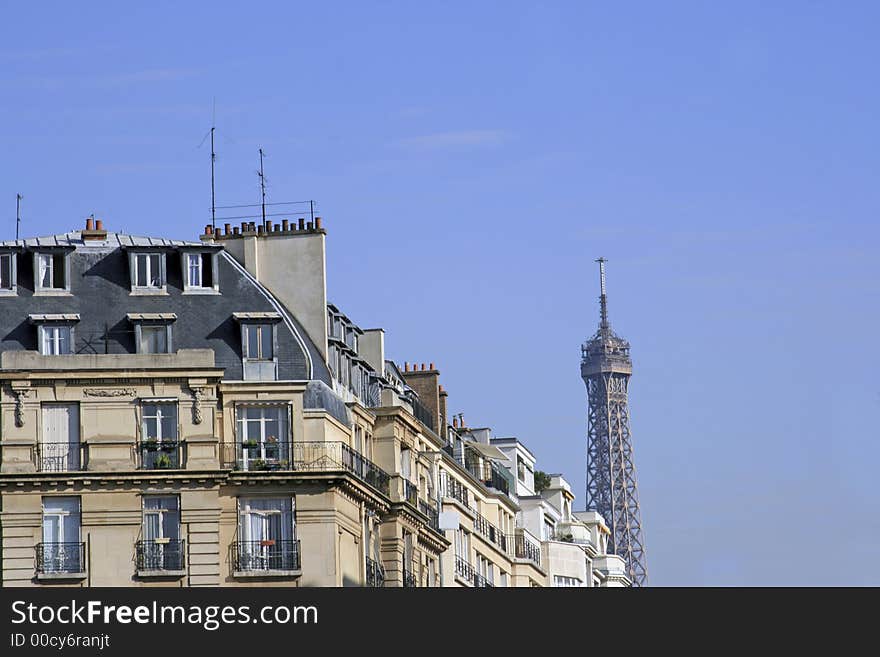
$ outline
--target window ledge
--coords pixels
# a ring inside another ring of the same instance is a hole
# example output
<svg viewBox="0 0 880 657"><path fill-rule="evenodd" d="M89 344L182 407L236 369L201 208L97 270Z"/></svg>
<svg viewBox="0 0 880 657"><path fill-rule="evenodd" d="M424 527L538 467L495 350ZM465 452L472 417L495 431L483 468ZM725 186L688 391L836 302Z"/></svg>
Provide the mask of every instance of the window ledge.
<svg viewBox="0 0 880 657"><path fill-rule="evenodd" d="M178 578L186 575L186 570L137 570L135 575L139 578Z"/></svg>
<svg viewBox="0 0 880 657"><path fill-rule="evenodd" d="M87 577L87 572L53 572L51 573L38 573L35 578L39 581L72 580L81 580Z"/></svg>
<svg viewBox="0 0 880 657"><path fill-rule="evenodd" d="M0 296L18 296L17 289L0 289Z"/></svg>
<svg viewBox="0 0 880 657"><path fill-rule="evenodd" d="M216 289L212 288L201 288L193 287L191 288L185 288L182 293L184 295L220 295L220 291Z"/></svg>
<svg viewBox="0 0 880 657"><path fill-rule="evenodd" d="M303 570L299 569L297 570L266 570L244 571L233 571L233 578L291 578L301 576Z"/></svg>
<svg viewBox="0 0 880 657"><path fill-rule="evenodd" d="M69 290L61 289L42 289L34 291L33 296L73 296Z"/></svg>
<svg viewBox="0 0 880 657"><path fill-rule="evenodd" d="M163 288L135 288L130 291L130 296L168 296L169 294L164 286Z"/></svg>

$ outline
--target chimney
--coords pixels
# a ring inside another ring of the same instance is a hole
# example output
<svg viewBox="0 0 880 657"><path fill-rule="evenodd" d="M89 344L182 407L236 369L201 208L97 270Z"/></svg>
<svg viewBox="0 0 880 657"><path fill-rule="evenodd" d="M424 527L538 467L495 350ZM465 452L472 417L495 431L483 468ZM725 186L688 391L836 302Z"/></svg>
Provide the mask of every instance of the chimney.
<svg viewBox="0 0 880 657"><path fill-rule="evenodd" d="M231 227L229 223L225 223L224 226L224 233L225 235L229 235L231 232Z"/></svg>
<svg viewBox="0 0 880 657"><path fill-rule="evenodd" d="M236 227L233 227L233 235L238 236L240 233L240 229L237 225Z"/></svg>
<svg viewBox="0 0 880 657"><path fill-rule="evenodd" d="M286 232L290 230L290 226L289 221L288 219L284 219L283 221L282 219L282 229L285 233Z"/></svg>
<svg viewBox="0 0 880 657"><path fill-rule="evenodd" d="M268 220L267 218L266 223L266 232L272 232L272 220Z"/></svg>
<svg viewBox="0 0 880 657"><path fill-rule="evenodd" d="M321 217L315 217L315 229L320 230L322 226L322 221Z"/></svg>
<svg viewBox="0 0 880 657"><path fill-rule="evenodd" d="M442 435L442 424L444 420L441 411L439 377L439 372L433 369L433 362L430 370L426 369L426 363L414 364L413 368L404 374L405 383L415 391L424 407L429 411L433 422L433 429L438 435Z"/></svg>
<svg viewBox="0 0 880 657"><path fill-rule="evenodd" d="M453 426L454 428L458 428L458 421L457 417L453 417Z"/></svg>
<svg viewBox="0 0 880 657"><path fill-rule="evenodd" d="M304 230L305 228L305 219L303 218L299 218L298 223L298 230Z"/></svg>
<svg viewBox="0 0 880 657"><path fill-rule="evenodd" d="M84 241L99 241L106 240L107 233L103 228L103 224L102 220L95 220L94 217L86 218L86 226L85 230L81 231L81 236Z"/></svg>
<svg viewBox="0 0 880 657"><path fill-rule="evenodd" d="M440 435L443 439L448 441L448 427L447 404L448 393L443 388L442 384L438 385L439 393L439 405Z"/></svg>

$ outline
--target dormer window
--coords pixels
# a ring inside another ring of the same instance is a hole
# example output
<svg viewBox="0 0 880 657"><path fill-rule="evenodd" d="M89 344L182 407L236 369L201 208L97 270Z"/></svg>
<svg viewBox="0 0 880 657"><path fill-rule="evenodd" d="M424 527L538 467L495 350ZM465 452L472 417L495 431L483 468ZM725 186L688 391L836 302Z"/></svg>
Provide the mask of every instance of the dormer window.
<svg viewBox="0 0 880 657"><path fill-rule="evenodd" d="M35 256L35 292L64 291L69 291L69 273L68 269L69 261L65 252L37 252Z"/></svg>
<svg viewBox="0 0 880 657"><path fill-rule="evenodd" d="M164 292L166 288L166 276L165 253L131 253L130 258L132 291L148 293Z"/></svg>
<svg viewBox="0 0 880 657"><path fill-rule="evenodd" d="M79 321L79 314L29 314L29 321L37 326L38 349L41 355L65 355L74 353L74 324Z"/></svg>
<svg viewBox="0 0 880 657"><path fill-rule="evenodd" d="M0 294L15 294L17 290L17 258L15 253L11 252L0 253Z"/></svg>
<svg viewBox="0 0 880 657"><path fill-rule="evenodd" d="M277 326L281 319L279 313L269 312L251 312L249 313L234 313L233 317L240 323L241 329L243 373L244 380L277 380L277 359L276 354Z"/></svg>
<svg viewBox="0 0 880 657"><path fill-rule="evenodd" d="M182 255L182 266L184 286L184 293L190 293L219 292L216 272L217 266L217 252L193 251L185 251Z"/></svg>
<svg viewBox="0 0 880 657"><path fill-rule="evenodd" d="M129 313L127 316L130 322L134 325L136 350L140 354L153 354L172 353L172 324L176 317L175 313Z"/></svg>

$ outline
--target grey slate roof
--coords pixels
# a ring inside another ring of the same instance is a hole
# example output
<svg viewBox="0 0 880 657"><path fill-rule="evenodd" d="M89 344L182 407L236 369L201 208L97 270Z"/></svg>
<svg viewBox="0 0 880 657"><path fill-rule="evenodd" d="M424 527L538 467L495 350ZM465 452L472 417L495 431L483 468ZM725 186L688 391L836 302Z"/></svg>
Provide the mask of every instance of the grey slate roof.
<svg viewBox="0 0 880 657"><path fill-rule="evenodd" d="M108 231L106 240L95 240L83 241L81 231L77 230L48 236L21 239L0 241L0 248L22 247L26 248L59 246L66 247L102 247L106 248L127 247L151 247L206 246L200 242L177 240L161 238L134 236L121 233Z"/></svg>
<svg viewBox="0 0 880 657"><path fill-rule="evenodd" d="M34 257L29 250L17 251L17 295L0 295L0 350L38 350L37 329L29 320L30 315L78 314L80 318L75 327L75 353L120 353L136 353L134 326L127 315L163 313L177 315L172 322L172 349L210 348L214 350L216 366L225 368L225 380L243 379L240 324L233 317L233 313L278 313L271 293L240 271L229 254L221 251L217 268L220 294L184 294L181 258L173 251L166 256L167 295L131 295L128 256L123 249L128 246L203 247L202 243L129 236L110 232L106 242L87 241L84 245L78 230L61 235L0 242L0 248L70 246L70 295L34 296ZM330 375L319 351L291 313L276 301L300 336L298 340L285 320L277 324L278 378L284 380L318 379L330 383ZM309 355L313 368L309 377Z"/></svg>

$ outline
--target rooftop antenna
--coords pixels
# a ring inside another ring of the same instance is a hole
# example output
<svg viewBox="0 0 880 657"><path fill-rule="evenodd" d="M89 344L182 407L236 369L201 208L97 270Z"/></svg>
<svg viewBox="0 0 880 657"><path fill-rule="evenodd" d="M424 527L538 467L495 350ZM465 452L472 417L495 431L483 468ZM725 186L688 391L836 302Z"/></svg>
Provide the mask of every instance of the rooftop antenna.
<svg viewBox="0 0 880 657"><path fill-rule="evenodd" d="M211 144L211 189L212 203L211 207L212 213L212 225L213 233L216 234L216 216L215 193L215 164L216 158L214 138L215 128L215 113L216 103L214 99L214 103L212 107L212 125L210 130Z"/></svg>
<svg viewBox="0 0 880 657"><path fill-rule="evenodd" d="M609 327L607 309L606 285L605 264L607 261L604 257L600 257L595 261L599 263L600 275L600 327L603 331L607 331Z"/></svg>
<svg viewBox="0 0 880 657"><path fill-rule="evenodd" d="M215 125L215 119L216 101L212 107L212 124L208 133L206 133L198 147L199 149L203 145L206 139L210 136L211 150L211 201L212 229L216 233L216 215L215 192L215 167L216 157L214 136L216 128Z"/></svg>
<svg viewBox="0 0 880 657"><path fill-rule="evenodd" d="M259 149L260 161L260 170L258 174L260 179L261 193L262 220L264 227L266 224L266 199L265 180L263 168L263 161L264 153L262 148Z"/></svg>
<svg viewBox="0 0 880 657"><path fill-rule="evenodd" d="M20 203L23 198L21 194L17 193L16 196L16 242L19 238L20 222Z"/></svg>

